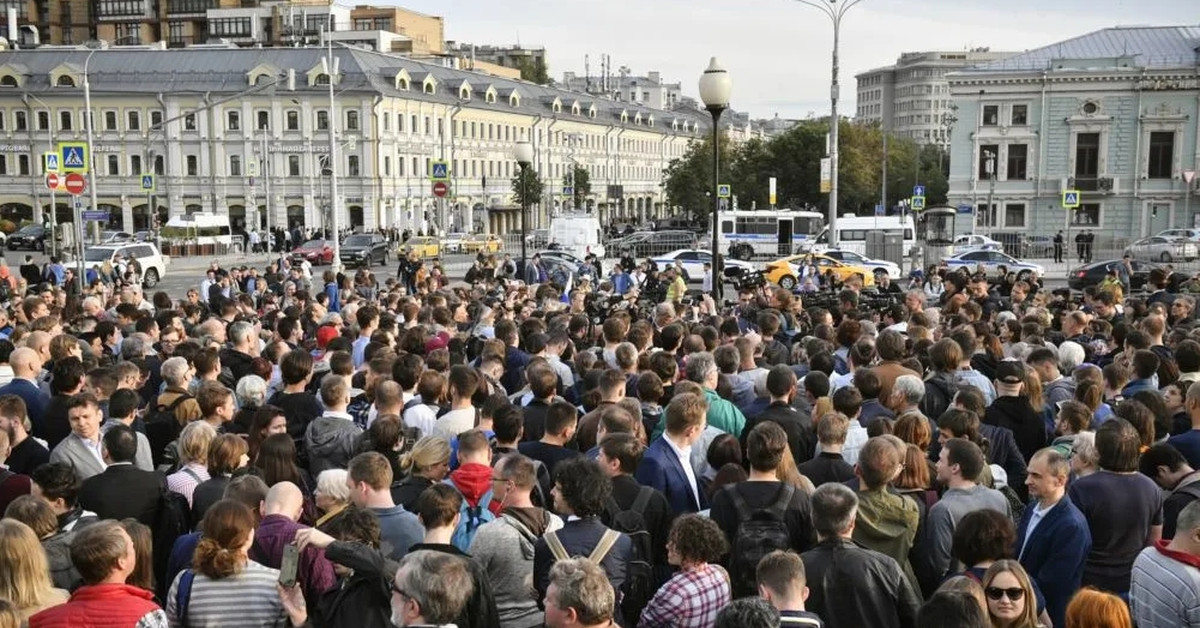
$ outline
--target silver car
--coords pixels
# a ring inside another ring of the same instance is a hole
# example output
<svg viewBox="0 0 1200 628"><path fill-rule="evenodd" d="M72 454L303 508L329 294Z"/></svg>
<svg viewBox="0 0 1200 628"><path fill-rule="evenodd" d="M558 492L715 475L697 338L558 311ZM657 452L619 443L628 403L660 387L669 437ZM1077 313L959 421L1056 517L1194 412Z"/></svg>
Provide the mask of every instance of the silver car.
<svg viewBox="0 0 1200 628"><path fill-rule="evenodd" d="M1197 259L1197 243L1187 240L1157 236L1152 236L1135 241L1124 249L1124 255L1128 255L1134 259L1170 263L1175 260L1191 261Z"/></svg>

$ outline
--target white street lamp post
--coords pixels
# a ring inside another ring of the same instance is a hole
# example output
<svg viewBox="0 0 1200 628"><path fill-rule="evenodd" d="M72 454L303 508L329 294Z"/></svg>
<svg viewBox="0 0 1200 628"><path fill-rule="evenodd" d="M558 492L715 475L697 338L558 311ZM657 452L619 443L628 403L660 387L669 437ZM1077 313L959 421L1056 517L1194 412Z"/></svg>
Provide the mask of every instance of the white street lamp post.
<svg viewBox="0 0 1200 628"><path fill-rule="evenodd" d="M532 144L526 140L521 140L514 145L513 156L520 166L521 189L521 226L520 230L521 244L521 271L523 279L526 272L527 262L527 215L528 211L527 192L527 170L534 158L534 152Z"/></svg>
<svg viewBox="0 0 1200 628"><path fill-rule="evenodd" d="M714 303L720 305L722 288L722 261L718 245L719 221L719 208L721 201L719 197L719 120L722 114L729 106L732 87L732 81L726 70L721 66L716 57L712 57L709 65L699 80L699 90L701 98L712 117L713 183L713 199L711 227L711 254L713 262L711 271L713 275L712 296Z"/></svg>

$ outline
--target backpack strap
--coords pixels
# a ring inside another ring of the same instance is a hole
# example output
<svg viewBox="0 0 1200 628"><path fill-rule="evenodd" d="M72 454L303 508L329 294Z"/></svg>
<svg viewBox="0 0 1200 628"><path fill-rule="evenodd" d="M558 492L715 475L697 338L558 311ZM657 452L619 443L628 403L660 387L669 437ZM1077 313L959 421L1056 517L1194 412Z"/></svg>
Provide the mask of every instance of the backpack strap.
<svg viewBox="0 0 1200 628"><path fill-rule="evenodd" d="M740 522L746 522L752 517L753 511L748 505L746 501L738 489L738 484L732 484L726 489L729 493L734 505L735 509L738 514Z"/></svg>
<svg viewBox="0 0 1200 628"><path fill-rule="evenodd" d="M771 513L782 520L785 517L787 509L794 497L795 489L791 484L786 483L782 483L780 490L775 501L768 509Z"/></svg>
<svg viewBox="0 0 1200 628"><path fill-rule="evenodd" d="M610 520L615 521L621 510L619 505L614 498L610 494L605 503L605 509L610 518Z"/></svg>
<svg viewBox="0 0 1200 628"><path fill-rule="evenodd" d="M186 628L188 626L187 617L187 612L194 580L195 576L195 572L190 568L184 570L181 574L177 588L176 595L177 616L181 625Z"/></svg>
<svg viewBox="0 0 1200 628"><path fill-rule="evenodd" d="M620 537L621 534L611 529L607 529L597 545L588 557L588 561L599 566L613 546Z"/></svg>
<svg viewBox="0 0 1200 628"><path fill-rule="evenodd" d="M654 492L654 489L648 486L642 486L634 502L631 507L632 511L636 512L640 515L644 515L645 510Z"/></svg>
<svg viewBox="0 0 1200 628"><path fill-rule="evenodd" d="M566 560L570 558L564 546L555 531L549 531L543 537L546 541L549 549L553 557L557 560Z"/></svg>
<svg viewBox="0 0 1200 628"><path fill-rule="evenodd" d="M181 467L180 471L189 475L192 479L196 481L197 484L202 483L202 481L199 477L197 473L190 469L185 467Z"/></svg>

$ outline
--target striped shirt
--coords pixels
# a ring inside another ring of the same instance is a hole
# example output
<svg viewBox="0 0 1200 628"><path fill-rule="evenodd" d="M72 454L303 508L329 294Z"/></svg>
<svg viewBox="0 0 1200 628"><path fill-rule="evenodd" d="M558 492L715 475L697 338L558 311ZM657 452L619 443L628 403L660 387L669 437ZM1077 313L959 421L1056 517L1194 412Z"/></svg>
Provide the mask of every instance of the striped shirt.
<svg viewBox="0 0 1200 628"><path fill-rule="evenodd" d="M196 572L187 606L186 625L190 628L214 628L235 625L239 628L269 628L286 626L290 623L282 604L276 588L279 571L248 560L241 572L215 581L200 573ZM173 582L167 598L166 613L171 628L178 628L184 625L178 613L177 591L182 572Z"/></svg>
<svg viewBox="0 0 1200 628"><path fill-rule="evenodd" d="M205 466L189 463L176 472L166 477L168 490L183 495L191 506L195 489L200 483L212 479Z"/></svg>

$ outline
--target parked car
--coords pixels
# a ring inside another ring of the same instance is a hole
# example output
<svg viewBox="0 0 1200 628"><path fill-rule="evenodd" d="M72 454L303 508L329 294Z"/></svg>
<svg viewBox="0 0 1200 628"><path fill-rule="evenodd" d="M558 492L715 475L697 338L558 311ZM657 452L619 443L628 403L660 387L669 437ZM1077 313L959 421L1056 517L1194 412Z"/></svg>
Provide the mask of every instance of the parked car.
<svg viewBox="0 0 1200 628"><path fill-rule="evenodd" d="M143 230L133 233L133 241L138 242L148 242L153 241L153 233L148 230Z"/></svg>
<svg viewBox="0 0 1200 628"><path fill-rule="evenodd" d="M680 249L694 249L697 245L697 236L692 231L642 231L610 243L608 249L615 256L623 255L627 251L636 258L653 257Z"/></svg>
<svg viewBox="0 0 1200 628"><path fill-rule="evenodd" d="M440 244L437 238L429 236L413 236L399 246L399 254L405 256L415 252L419 259L425 259L436 258L440 256Z"/></svg>
<svg viewBox="0 0 1200 628"><path fill-rule="evenodd" d="M9 235L7 239L7 248L10 250L18 250L25 249L39 251L44 251L46 247L46 241L47 231L42 225L30 224Z"/></svg>
<svg viewBox="0 0 1200 628"><path fill-rule="evenodd" d="M125 259L135 259L141 267L143 284L144 288L153 288L166 274L167 261L154 243L126 243L124 244L103 244L86 248L84 252L84 262L86 268L98 268L107 261L111 262L118 254Z"/></svg>
<svg viewBox="0 0 1200 628"><path fill-rule="evenodd" d="M1016 273L1018 278L1024 280L1034 277L1041 277L1044 273L1044 268L1037 264L1020 261L1000 251L994 250L971 250L942 259L943 264L951 269L964 268L973 273L981 264L989 274L998 272L999 266L1004 266L1007 271Z"/></svg>
<svg viewBox="0 0 1200 628"><path fill-rule="evenodd" d="M321 239L314 239L306 242L292 250L291 257L293 261L308 260L312 265L332 264L333 256L332 241Z"/></svg>
<svg viewBox="0 0 1200 628"><path fill-rule="evenodd" d="M1098 285L1104 278L1109 267L1120 263L1124 260L1107 260L1092 263L1073 269L1068 278L1068 287L1074 290L1082 290L1087 287ZM1130 287L1132 291L1139 291L1147 284L1150 272L1156 268L1162 268L1159 264L1135 259L1130 261L1134 272L1130 275Z"/></svg>
<svg viewBox="0 0 1200 628"><path fill-rule="evenodd" d="M102 244L111 244L128 242L133 241L134 237L133 234L127 232L112 230L105 230L101 232L99 243Z"/></svg>
<svg viewBox="0 0 1200 628"><path fill-rule="evenodd" d="M712 257L710 251L695 249L680 249L652 259L661 270L674 265L675 260L679 260L687 273L690 283L702 283L704 275L704 265L712 263ZM746 271L755 270L755 266L748 262L725 258L723 262L725 268L740 268Z"/></svg>
<svg viewBox="0 0 1200 628"><path fill-rule="evenodd" d="M1196 242L1200 242L1200 229L1169 229L1160 232L1154 235L1159 237L1184 239Z"/></svg>
<svg viewBox="0 0 1200 628"><path fill-rule="evenodd" d="M386 238L382 234L375 233L371 234L354 234L346 237L339 249L339 257L342 262L351 265L370 265L376 261L381 265L387 265L390 255Z"/></svg>
<svg viewBox="0 0 1200 628"><path fill-rule="evenodd" d="M463 253L476 253L481 252L488 254L499 252L502 247L503 242L499 236L492 234L468 234L462 241L460 246Z"/></svg>
<svg viewBox="0 0 1200 628"><path fill-rule="evenodd" d="M858 253L852 251L835 249L823 251L823 255L848 264L863 266L871 269L877 278L881 273L885 273L893 280L901 278L902 271L898 265L889 261L872 259Z"/></svg>
<svg viewBox="0 0 1200 628"><path fill-rule="evenodd" d="M1189 240L1169 238L1158 236L1151 236L1136 241L1125 248L1124 255L1128 255L1135 259L1159 261L1163 263L1170 263L1175 260L1194 261L1198 254L1198 243Z"/></svg>
<svg viewBox="0 0 1200 628"><path fill-rule="evenodd" d="M804 253L769 262L763 270L768 280L790 291L798 285L801 274L801 267L808 263L809 259L813 262L822 276L828 271L832 271L834 276L841 282L855 276L861 278L864 287L874 285L874 271L864 266L848 264L820 254Z"/></svg>
<svg viewBox="0 0 1200 628"><path fill-rule="evenodd" d="M954 251L958 253L974 250L985 250L1004 251L1004 244L987 236L976 234L964 234L956 237L953 243Z"/></svg>
<svg viewBox="0 0 1200 628"><path fill-rule="evenodd" d="M461 232L455 232L447 234L441 238L441 248L448 253L458 253L462 252L463 242L469 235Z"/></svg>

